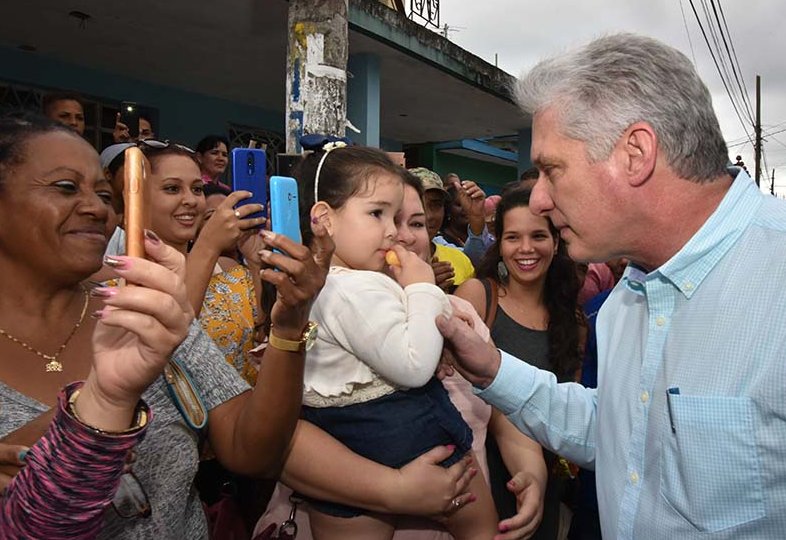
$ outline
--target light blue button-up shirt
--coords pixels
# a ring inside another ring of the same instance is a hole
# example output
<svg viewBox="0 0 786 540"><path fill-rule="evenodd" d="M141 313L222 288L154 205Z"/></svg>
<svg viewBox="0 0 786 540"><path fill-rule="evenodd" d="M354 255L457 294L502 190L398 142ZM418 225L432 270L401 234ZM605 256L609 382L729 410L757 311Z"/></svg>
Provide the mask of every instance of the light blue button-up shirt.
<svg viewBox="0 0 786 540"><path fill-rule="evenodd" d="M688 243L663 266L647 274L631 265L600 311L597 326L598 352L598 390L586 389L575 383L558 384L553 374L540 371L504 353L500 370L492 385L478 394L502 410L518 427L554 451L596 471L599 506L603 536L608 539L779 539L786 538L786 203L761 193L746 174L738 170L736 178L718 208Z"/></svg>

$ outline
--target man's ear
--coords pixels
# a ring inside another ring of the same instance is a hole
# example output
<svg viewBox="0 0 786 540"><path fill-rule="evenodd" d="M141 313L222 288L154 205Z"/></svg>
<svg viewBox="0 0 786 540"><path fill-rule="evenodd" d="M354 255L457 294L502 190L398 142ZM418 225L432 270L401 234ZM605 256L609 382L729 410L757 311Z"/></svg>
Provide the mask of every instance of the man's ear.
<svg viewBox="0 0 786 540"><path fill-rule="evenodd" d="M319 201L313 205L310 212L310 218L313 223L322 222L325 226L328 233L331 237L333 234L333 219L335 212L325 201Z"/></svg>
<svg viewBox="0 0 786 540"><path fill-rule="evenodd" d="M636 122L626 129L618 146L619 153L623 173L626 177L629 185L633 187L638 187L642 185L651 177L656 165L658 150L658 138L653 128L648 122Z"/></svg>

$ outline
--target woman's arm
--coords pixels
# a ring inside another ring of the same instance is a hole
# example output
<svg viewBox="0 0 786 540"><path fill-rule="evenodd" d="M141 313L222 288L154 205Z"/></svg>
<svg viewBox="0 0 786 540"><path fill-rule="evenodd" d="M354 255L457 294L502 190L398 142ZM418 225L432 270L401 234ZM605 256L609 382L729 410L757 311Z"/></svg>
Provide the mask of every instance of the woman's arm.
<svg viewBox="0 0 786 540"><path fill-rule="evenodd" d="M139 402L142 393L160 374L172 350L184 337L193 318L182 279L185 273L184 257L154 237L147 236L144 247L152 261L125 257L112 257L118 273L136 287L102 288L94 290L108 308L97 312L99 320L93 334L93 364L85 383L72 383L60 394L54 420L45 435L26 453L25 465L8 487L0 509L0 538L94 538L99 531L104 514L116 491L128 453L142 438L151 414L145 405ZM11 447L3 445L0 452L7 452ZM0 461L9 461L8 455L0 457Z"/></svg>
<svg viewBox="0 0 786 540"><path fill-rule="evenodd" d="M301 420L297 425L280 480L296 491L312 497L384 513L433 516L445 514L455 508L450 502L459 496L462 505L470 501L472 495L466 490L470 480L478 472L468 456L448 469L438 464L450 455L453 449L446 446L437 447L419 457L401 469L395 469L381 465L354 453L328 434L312 424Z"/></svg>
<svg viewBox="0 0 786 540"><path fill-rule="evenodd" d="M474 307L481 320L486 320L486 293L482 282L478 279L470 279L461 284L456 290L454 295L467 301Z"/></svg>
<svg viewBox="0 0 786 540"><path fill-rule="evenodd" d="M216 264L222 252L235 245L243 231L259 226L265 222L264 218L244 219L248 215L262 210L261 205L253 204L246 204L235 210L234 206L239 202L251 196L249 192L239 191L231 194L219 205L206 221L196 240L192 249L188 256L186 283L189 301L197 318L201 311L206 290L213 273Z"/></svg>
<svg viewBox="0 0 786 540"><path fill-rule="evenodd" d="M513 493L517 500L518 514L499 523L500 532L507 533L500 539L529 537L539 526L543 513L543 498L545 494L548 473L540 445L524 435L496 409L492 407L492 414L489 424L489 432L494 436L506 467L511 474L512 478L507 485L507 489Z"/></svg>
<svg viewBox="0 0 786 540"><path fill-rule="evenodd" d="M2 499L2 509L0 513L0 537L5 538L94 538L102 526L104 513L111 502L120 480L128 452L144 438L146 424L123 434L103 434L76 419L69 411L68 400L80 384L76 382L62 391L58 399L58 411L46 434L26 454L25 465L9 486ZM150 411L144 406L139 413L149 416ZM125 423L118 431L128 429L130 423ZM109 425L114 421L110 415L105 419Z"/></svg>
<svg viewBox="0 0 786 540"><path fill-rule="evenodd" d="M251 476L272 477L278 474L298 418L301 404L305 351L287 352L269 345L264 352L256 386L252 392L246 392L212 409L209 414L209 437L211 445L221 463L230 470ZM263 262L279 269L265 268L260 277L277 287L277 299L271 311L272 333L281 338L293 341L299 341L307 324L312 303L324 284L334 247L323 225L315 223L313 252L281 235L263 231L267 249L261 252ZM288 255L271 252L275 247Z"/></svg>

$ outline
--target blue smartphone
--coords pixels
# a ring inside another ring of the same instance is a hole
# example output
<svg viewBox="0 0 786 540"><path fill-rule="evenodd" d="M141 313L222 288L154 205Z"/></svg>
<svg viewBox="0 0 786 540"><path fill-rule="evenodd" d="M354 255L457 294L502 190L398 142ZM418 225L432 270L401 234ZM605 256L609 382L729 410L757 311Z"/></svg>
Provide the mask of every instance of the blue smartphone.
<svg viewBox="0 0 786 540"><path fill-rule="evenodd" d="M231 150L232 172L232 187L233 191L243 190L251 192L253 196L238 203L236 208L252 203L261 205L265 210L267 203L267 163L266 152L261 149L235 148ZM264 210L250 214L247 218L256 218L265 217L267 212Z"/></svg>
<svg viewBox="0 0 786 540"><path fill-rule="evenodd" d="M270 181L270 196L271 230L277 234L283 234L295 242L302 243L302 238L300 229L299 202L297 184L295 178L280 176L271 176Z"/></svg>

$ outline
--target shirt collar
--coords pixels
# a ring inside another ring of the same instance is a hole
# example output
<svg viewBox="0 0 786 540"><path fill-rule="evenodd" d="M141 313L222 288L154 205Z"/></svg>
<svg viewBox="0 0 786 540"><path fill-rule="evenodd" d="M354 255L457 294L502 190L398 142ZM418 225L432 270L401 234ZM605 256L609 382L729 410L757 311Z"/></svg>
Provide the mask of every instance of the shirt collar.
<svg viewBox="0 0 786 540"><path fill-rule="evenodd" d="M626 286L635 293L643 294L644 282L662 276L668 280L689 299L709 273L737 240L750 223L756 210L762 203L761 193L744 170L731 166L728 170L734 178L730 188L714 212L690 240L670 259L659 268L647 274L642 269L630 264L622 277Z"/></svg>

